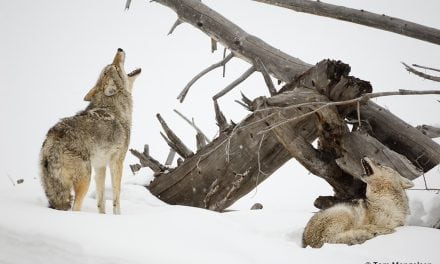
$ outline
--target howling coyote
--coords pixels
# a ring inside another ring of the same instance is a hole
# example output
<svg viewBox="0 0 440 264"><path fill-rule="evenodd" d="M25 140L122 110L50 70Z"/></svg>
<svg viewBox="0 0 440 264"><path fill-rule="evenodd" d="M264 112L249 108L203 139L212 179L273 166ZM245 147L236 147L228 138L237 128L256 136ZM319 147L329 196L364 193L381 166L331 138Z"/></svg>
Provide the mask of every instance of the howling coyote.
<svg viewBox="0 0 440 264"><path fill-rule="evenodd" d="M134 80L142 70L138 69L126 75L124 68L125 52L119 48L112 63L104 68L96 84L87 94L83 100L90 102L86 109L71 117L62 119L48 131L40 153L40 174L43 187L51 208L62 210L69 210L72 205L72 189L74 194L73 210L79 211L89 186L92 166L95 171L97 205L100 213L105 213L105 206L104 187L106 167L110 167L113 193L113 214L120 214L120 191L123 161L129 145L131 124L132 106L132 98L131 93Z"/></svg>
<svg viewBox="0 0 440 264"><path fill-rule="evenodd" d="M405 219L408 212L408 199L404 190L413 187L413 183L391 168L381 165L366 157L361 160L364 171L362 179L367 185L366 192L366 199L358 200L352 203L341 203L315 214L309 221L303 233L303 247L309 245L316 248L321 247L325 243L342 243L351 245L363 243L377 235L393 233L395 227L404 225Z"/></svg>

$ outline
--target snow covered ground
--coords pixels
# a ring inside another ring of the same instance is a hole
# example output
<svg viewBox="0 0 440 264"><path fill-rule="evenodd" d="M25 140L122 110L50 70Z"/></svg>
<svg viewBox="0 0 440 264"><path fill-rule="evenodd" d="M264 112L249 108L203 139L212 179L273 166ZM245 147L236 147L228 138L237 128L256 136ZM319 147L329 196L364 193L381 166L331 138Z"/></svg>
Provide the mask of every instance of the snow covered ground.
<svg viewBox="0 0 440 264"><path fill-rule="evenodd" d="M374 238L361 245L350 246L342 245L325 245L322 249L301 248L302 229L315 210L308 199L297 199L294 206L279 208L268 202L263 210L250 210L244 207L245 202L253 199L246 196L241 203L232 208L239 210L221 214L197 208L167 205L153 197L141 184L145 184L145 171L139 175L126 177L122 193L122 204L123 214L116 216L111 214L111 188L107 190L107 215L101 215L97 213L92 185L82 212L66 212L49 209L38 179L27 180L15 186L4 177L0 183L0 206L1 210L0 227L0 263L82 263L189 263L193 264L204 263L347 263L388 262L395 261L404 262L440 263L440 256L437 250L440 243L440 230L421 226L430 226L440 218L440 193L431 191L408 191L412 213L408 218L408 226L401 227L393 234ZM439 168L435 168L426 178L439 177ZM299 186L292 188L292 192L304 193ZM305 175L304 180L315 176ZM418 179L417 185L422 184Z"/></svg>
<svg viewBox="0 0 440 264"><path fill-rule="evenodd" d="M411 214L408 218L408 226L398 228L394 234L378 237L356 246L326 245L322 249L300 248L302 228L316 210L311 204L318 195L331 195L328 183L310 174L296 162L290 161L256 189L232 206L233 211L221 214L199 209L166 205L159 201L142 186L149 171L143 170L136 176L130 176L128 165L138 161L128 154L125 164L121 216L97 214L92 185L82 212L62 212L49 209L38 179L38 152L47 130L58 120L84 108L86 103L81 100L95 82L102 67L110 62L116 49L120 47L127 51L127 68L141 67L143 72L136 82L133 94L134 105L132 137L130 147L140 149L148 142L152 156L164 161L169 150L159 135L160 127L153 115L160 113L189 147L195 149L194 131L171 110L176 109L194 119L206 134L213 137L217 131L211 97L248 69L249 64L235 58L227 65L226 78L221 78L221 69L200 79L189 93L185 102L181 105L175 98L186 83L196 74L222 57L221 50L211 55L209 38L195 28L183 24L170 36L165 36L176 17L170 9L148 1L133 0L129 12L122 11L126 0L64 1L40 0L0 1L0 25L2 58L0 62L0 119L2 123L0 136L0 263L112 263L193 264L216 263L334 263L415 262L440 263L440 231L427 227L440 217L440 196L439 192L409 190ZM248 0L204 0L204 2L248 31L287 53L313 64L325 58L338 59L350 64L354 76L370 81L376 92L403 89L438 89L438 83L425 81L404 71L400 61L439 68L439 46L394 34L339 21L298 13ZM440 5L438 0L413 1L391 0L328 0L329 2L391 15L439 28L438 12ZM380 98L375 100L412 125L439 124L440 105L438 96ZM255 74L220 100L220 106L227 117L237 122L248 113L233 100L241 98L240 91L252 98L268 94L261 75ZM426 177L429 188L440 188L440 170L437 166ZM256 201L265 205L263 210L254 211L248 210ZM416 188L424 188L423 177L416 180ZM109 199L106 212L112 211ZM20 178L24 183L13 185Z"/></svg>

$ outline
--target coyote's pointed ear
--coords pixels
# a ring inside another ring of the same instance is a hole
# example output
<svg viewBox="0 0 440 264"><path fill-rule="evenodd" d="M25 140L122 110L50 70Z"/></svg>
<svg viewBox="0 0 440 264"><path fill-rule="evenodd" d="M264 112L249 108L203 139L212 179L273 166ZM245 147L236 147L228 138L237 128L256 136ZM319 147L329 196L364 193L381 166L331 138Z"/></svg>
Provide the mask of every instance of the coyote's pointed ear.
<svg viewBox="0 0 440 264"><path fill-rule="evenodd" d="M91 101L92 97L96 94L97 90L97 87L96 86L94 87L85 95L84 100L85 101Z"/></svg>
<svg viewBox="0 0 440 264"><path fill-rule="evenodd" d="M414 183L408 179L404 178L405 177L400 177L400 179L401 185L403 189L408 189L414 187Z"/></svg>

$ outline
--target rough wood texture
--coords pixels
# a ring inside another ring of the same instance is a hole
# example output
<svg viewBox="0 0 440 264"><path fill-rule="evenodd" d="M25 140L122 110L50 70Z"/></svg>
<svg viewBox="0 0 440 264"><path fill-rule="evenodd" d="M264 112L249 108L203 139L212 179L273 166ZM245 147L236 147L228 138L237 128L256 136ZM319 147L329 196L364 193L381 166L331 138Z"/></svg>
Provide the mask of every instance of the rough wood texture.
<svg viewBox="0 0 440 264"><path fill-rule="evenodd" d="M160 173L165 171L168 169L167 168L155 159L145 153L140 153L139 151L132 149L130 149L130 152L139 159L142 167L148 167L156 173Z"/></svg>
<svg viewBox="0 0 440 264"><path fill-rule="evenodd" d="M222 211L263 181L293 156L297 157L306 166L309 161L306 156L301 158L300 153L312 152L310 142L316 139L320 120L316 115L310 115L282 126L282 137L276 136L271 131L260 133L272 123L278 122L286 117L301 116L318 107L311 105L306 107L290 108L288 106L306 102L328 101L326 94L330 94L332 99L337 100L351 96L358 96L367 91L372 91L368 83L348 76L348 66L339 62L325 60L309 71L301 76L294 89L269 98L260 97L249 103L250 107L254 112L234 127L229 127L215 140L201 149L193 156L185 160L180 166L157 178L150 184L149 188L152 193L167 203L195 206L218 211ZM362 187L359 181L346 174L332 162L333 175L324 169L329 167L323 159L321 164L324 168L315 172L319 176L329 179L335 178L332 185L336 193L348 199L359 196L361 189L353 189L354 184ZM294 154L290 153L284 146L292 146L297 147ZM304 86L313 82L319 89ZM296 144L295 138L302 139L302 144ZM334 177L345 177L344 182L338 180ZM333 89L342 89L336 93L329 91Z"/></svg>
<svg viewBox="0 0 440 264"><path fill-rule="evenodd" d="M382 164L392 168L399 172L404 177L412 180L423 174L423 171L418 169L404 156L389 149L376 139L366 133L359 131L350 133L346 133L341 139L340 145L342 150L342 157L336 160L337 164L346 172L355 177L359 178L363 175L363 170L360 162L360 159L366 156L369 157L373 157Z"/></svg>
<svg viewBox="0 0 440 264"><path fill-rule="evenodd" d="M435 138L440 137L440 128L428 125L423 125L415 127L425 135L431 138Z"/></svg>
<svg viewBox="0 0 440 264"><path fill-rule="evenodd" d="M160 123L166 134L166 137L165 135L161 133L162 136L169 146L177 152L181 157L186 158L187 158L193 155L194 153L187 147L186 146L169 127L165 121L163 119L160 114L156 115Z"/></svg>
<svg viewBox="0 0 440 264"><path fill-rule="evenodd" d="M297 0L253 0L255 1L287 8L299 12L303 12L311 14L333 18L349 22L363 25L403 35L436 44L440 45L440 30L430 27L425 26L409 21L384 15L377 14L363 10L359 10L331 4L325 3L321 1Z"/></svg>
<svg viewBox="0 0 440 264"><path fill-rule="evenodd" d="M370 101L365 105L361 106L361 116L363 123L367 124L369 128L368 133L392 150L407 157L411 162L424 172L428 171L440 163L440 145L436 143L431 139L415 128L402 120L384 108ZM354 115L352 118L356 118Z"/></svg>

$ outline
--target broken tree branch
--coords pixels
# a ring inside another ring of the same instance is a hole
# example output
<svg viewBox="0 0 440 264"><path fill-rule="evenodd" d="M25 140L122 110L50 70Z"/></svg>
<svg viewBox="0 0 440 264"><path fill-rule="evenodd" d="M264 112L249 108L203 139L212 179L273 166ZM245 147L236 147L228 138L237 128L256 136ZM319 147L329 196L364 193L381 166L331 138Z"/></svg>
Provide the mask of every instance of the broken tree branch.
<svg viewBox="0 0 440 264"><path fill-rule="evenodd" d="M165 163L165 166L171 166L173 161L175 157L176 151L173 149L171 147Z"/></svg>
<svg viewBox="0 0 440 264"><path fill-rule="evenodd" d="M156 174L161 173L167 170L167 167L163 165L155 159L148 155L145 155L145 153L141 153L138 151L134 149L130 149L130 152L139 159L140 162L142 167L148 167L156 173Z"/></svg>
<svg viewBox="0 0 440 264"><path fill-rule="evenodd" d="M157 114L156 116L160 123L166 134L166 137L162 132L161 134L171 148L173 148L181 157L186 158L187 158L193 155L194 153L190 150L185 145L169 127L165 121L163 119L160 114Z"/></svg>
<svg viewBox="0 0 440 264"><path fill-rule="evenodd" d="M269 91L270 95L272 96L276 94L277 94L277 92L271 78L264 65L258 57L256 60L256 66L257 70L261 72L262 74Z"/></svg>
<svg viewBox="0 0 440 264"><path fill-rule="evenodd" d="M128 166L130 167L130 168L133 174L134 174L139 171L142 167L142 165L138 164L133 164Z"/></svg>
<svg viewBox="0 0 440 264"><path fill-rule="evenodd" d="M440 30L422 25L409 21L397 18L361 10L325 3L321 1L299 0L255 0L253 1L269 4L286 8L299 12L309 13L310 14L332 18L358 24L383 30L395 33L435 44L440 45Z"/></svg>
<svg viewBox="0 0 440 264"><path fill-rule="evenodd" d="M427 74L419 71L403 62L402 63L405 67L405 69L409 72L414 74L422 78L427 79L433 81L440 82L440 77Z"/></svg>
<svg viewBox="0 0 440 264"><path fill-rule="evenodd" d="M217 100L214 100L214 104L215 116L216 121L219 128L220 133L224 132L225 131L229 128L229 124L228 124L226 119L224 115L221 111L218 104Z"/></svg>
<svg viewBox="0 0 440 264"><path fill-rule="evenodd" d="M256 67L255 66L251 66L249 69L233 82L225 88L215 95L213 96L213 100L216 100L224 95L230 91L245 80L250 76L256 71Z"/></svg>
<svg viewBox="0 0 440 264"><path fill-rule="evenodd" d="M177 99L179 99L181 103L182 103L186 96L189 90L194 83L199 79L211 71L219 67L227 65L225 64L230 61L234 56L234 55L235 54L231 53L226 57L224 58L220 61L210 66L195 76L184 88L178 96Z"/></svg>
<svg viewBox="0 0 440 264"><path fill-rule="evenodd" d="M205 145L206 147L206 141L204 137L205 136L199 133L196 134L196 139L197 151L198 151L204 147Z"/></svg>
<svg viewBox="0 0 440 264"><path fill-rule="evenodd" d="M215 39L211 38L211 52L214 53L217 49L217 41Z"/></svg>
<svg viewBox="0 0 440 264"><path fill-rule="evenodd" d="M171 35L177 27L178 26L183 23L180 19L177 19L172 26L167 35Z"/></svg>
<svg viewBox="0 0 440 264"><path fill-rule="evenodd" d="M440 128L428 125L422 125L415 127L425 135L431 138L435 138L440 137Z"/></svg>

